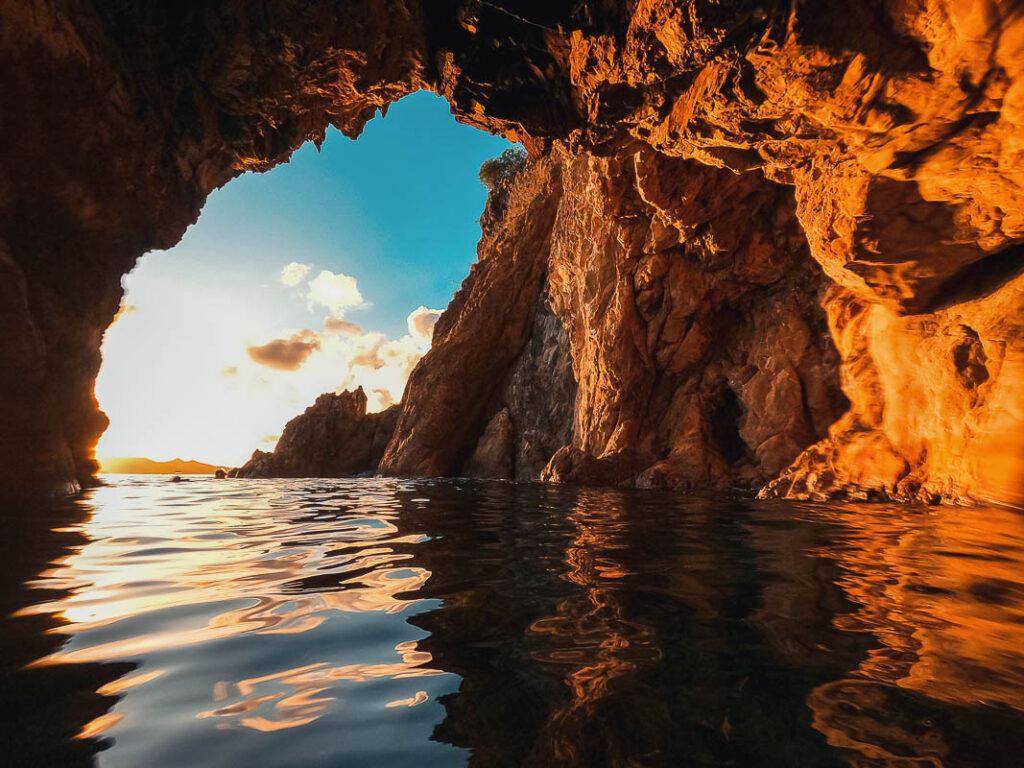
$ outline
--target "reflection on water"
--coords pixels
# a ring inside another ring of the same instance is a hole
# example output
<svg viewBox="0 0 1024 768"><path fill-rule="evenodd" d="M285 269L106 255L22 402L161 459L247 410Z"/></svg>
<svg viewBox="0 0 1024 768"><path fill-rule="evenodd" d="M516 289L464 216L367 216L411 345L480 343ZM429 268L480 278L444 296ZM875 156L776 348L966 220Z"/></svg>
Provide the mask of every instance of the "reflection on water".
<svg viewBox="0 0 1024 768"><path fill-rule="evenodd" d="M0 736L16 764L132 766L447 765L817 765L1017 765L1024 745L1024 518L1008 510L814 505L697 499L665 494L491 483L376 480L188 481L122 476L66 508L8 510L0 607L7 616L0 637Z"/></svg>

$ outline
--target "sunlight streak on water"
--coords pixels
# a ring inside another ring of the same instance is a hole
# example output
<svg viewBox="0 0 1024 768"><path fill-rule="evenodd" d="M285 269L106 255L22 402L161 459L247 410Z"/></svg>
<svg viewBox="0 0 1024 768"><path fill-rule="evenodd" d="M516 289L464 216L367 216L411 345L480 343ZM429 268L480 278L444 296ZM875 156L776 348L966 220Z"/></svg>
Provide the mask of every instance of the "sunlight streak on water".
<svg viewBox="0 0 1024 768"><path fill-rule="evenodd" d="M63 512L37 512L47 535L34 541L48 555L23 561L24 576L0 591L14 609L0 636L5 657L0 737L39 763L113 766L472 765L594 766L777 765L991 766L1013 764L1024 751L1024 518L1012 510L804 504L682 497L672 494L465 481L329 480L227 481L120 476ZM5 556L15 563L22 553L10 546Z"/></svg>
<svg viewBox="0 0 1024 768"><path fill-rule="evenodd" d="M398 514L393 482L379 482L371 489L310 481L295 486L194 480L171 484L163 478L116 476L112 485L95 490L88 503L94 514L79 527L90 542L55 563L27 585L38 590L68 590L65 596L24 607L15 616L51 615L60 621L49 632L70 638L55 651L31 663L30 668L129 660L145 670L100 687L102 695L128 696L133 706L118 706L83 726L77 737L111 736L131 751L133 742L146 742L151 718L167 715L164 696L134 697L154 681L175 694L174 716L216 721L216 728L246 728L265 733L307 726L337 708L347 686L375 681L381 711L392 702L428 696L412 680L444 675L430 666L431 654L417 650L415 636L423 636L402 618L421 601L398 597L415 592L431 574L409 562L413 554L399 550L424 538L418 533L401 533L391 520ZM309 663L290 667L293 655L277 653L270 636L315 636L318 640L286 648ZM349 623L348 616L394 615L394 619ZM195 657L206 660L201 675L187 673ZM432 692L452 688L450 676Z"/></svg>

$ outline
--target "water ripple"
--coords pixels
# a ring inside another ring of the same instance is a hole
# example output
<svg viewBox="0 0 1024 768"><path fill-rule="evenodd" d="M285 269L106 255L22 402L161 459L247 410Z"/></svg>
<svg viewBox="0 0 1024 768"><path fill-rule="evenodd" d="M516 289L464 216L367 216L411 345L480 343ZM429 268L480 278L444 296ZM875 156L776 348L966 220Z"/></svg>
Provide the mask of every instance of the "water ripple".
<svg viewBox="0 0 1024 768"><path fill-rule="evenodd" d="M0 738L27 764L171 767L368 765L591 766L759 765L988 766L1016 764L1024 744L1024 523L1013 510L795 504L505 483L380 480L184 481L125 476L65 509L16 510L0 554L10 564L0 597L12 612L0 634Z"/></svg>

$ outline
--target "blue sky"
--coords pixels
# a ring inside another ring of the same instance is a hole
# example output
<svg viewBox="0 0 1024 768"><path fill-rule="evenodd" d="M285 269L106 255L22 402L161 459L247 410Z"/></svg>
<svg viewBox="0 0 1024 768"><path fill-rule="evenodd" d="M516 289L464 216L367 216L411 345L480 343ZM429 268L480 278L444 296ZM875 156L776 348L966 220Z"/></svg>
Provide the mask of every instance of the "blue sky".
<svg viewBox="0 0 1024 768"><path fill-rule="evenodd" d="M211 195L199 219L174 249L147 254L125 279L125 310L106 334L96 396L112 421L98 448L98 456L147 456L158 460L180 457L239 464L255 448L270 449L285 421L303 410L321 392L361 385L369 392L372 411L400 398L409 367L426 348L437 311L445 307L473 264L486 191L478 179L479 164L510 146L506 140L454 122L444 99L422 91L392 105L386 117L373 119L356 142L331 129L320 151L307 143L286 163L264 174L245 174ZM275 341L290 343L302 353L284 365L266 361ZM324 333L327 316L360 326L349 334ZM367 367L352 361L373 350L388 366ZM300 280L282 279L282 269L299 264Z"/></svg>
<svg viewBox="0 0 1024 768"><path fill-rule="evenodd" d="M444 307L467 274L480 236L478 220L487 196L477 177L480 164L511 145L504 139L455 122L443 98L421 91L392 105L386 117L373 119L356 142L331 129L319 152L308 142L287 163L263 174L245 174L211 195L200 218L175 249L145 257L136 272L187 284L204 271L222 291L243 289L266 301L260 286L275 285L282 265L294 261L354 276L370 308L350 312L347 319L394 336L404 330L406 315L418 306ZM288 306L277 307L282 323L296 325L311 321Z"/></svg>

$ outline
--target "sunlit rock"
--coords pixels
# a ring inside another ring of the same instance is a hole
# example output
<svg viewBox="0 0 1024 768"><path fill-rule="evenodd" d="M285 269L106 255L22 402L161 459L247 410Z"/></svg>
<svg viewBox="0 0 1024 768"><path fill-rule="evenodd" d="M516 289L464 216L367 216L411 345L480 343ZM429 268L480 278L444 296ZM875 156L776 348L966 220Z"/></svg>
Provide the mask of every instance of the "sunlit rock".
<svg viewBox="0 0 1024 768"><path fill-rule="evenodd" d="M461 1L438 8L412 0L249 4L12 1L0 11L0 93L6 106L0 126L0 318L0 486L59 493L93 481L93 448L106 423L92 395L102 333L118 309L121 277L147 249L170 247L197 216L208 193L244 171L268 169L332 125L354 137L378 109L419 88L446 96L458 120L519 140L535 156L550 152L550 185L562 184L574 208L561 210L552 241L552 304L570 340L577 392L570 454L591 459L552 464L550 477L587 479L569 468L616 457L625 482L683 487L772 481L768 493L821 497L1020 501L1024 469L1019 271L1024 227L1024 11L1010 0L834 3L530 3L519 6ZM431 410L408 400L383 469L408 475L456 472L502 404L497 393L527 342L535 296L504 299L511 316L482 313L471 343L449 346L445 365L475 351L490 362L463 360L482 382L448 382L444 408ZM824 434L837 405L815 316L825 278L835 285L827 311L850 409ZM533 261L526 278L488 274L476 280L539 291L543 262ZM532 249L554 212L540 203L534 232L506 248ZM743 240L780 206L764 197L796 201L755 240ZM676 185L686 178L714 204L705 213ZM649 227L628 225L631 216L650 218Z"/></svg>

